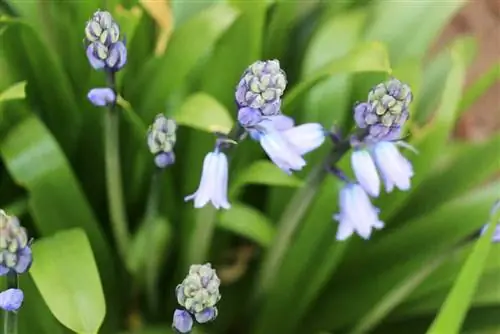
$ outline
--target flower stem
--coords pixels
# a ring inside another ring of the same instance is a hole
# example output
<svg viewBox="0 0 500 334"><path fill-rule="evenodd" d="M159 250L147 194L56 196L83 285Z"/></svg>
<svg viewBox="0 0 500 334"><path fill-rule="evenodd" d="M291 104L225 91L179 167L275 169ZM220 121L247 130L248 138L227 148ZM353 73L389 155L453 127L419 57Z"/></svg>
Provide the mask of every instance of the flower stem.
<svg viewBox="0 0 500 334"><path fill-rule="evenodd" d="M336 145L325 159L323 163L316 166L309 174L303 186L297 191L296 191L286 207L278 223L278 229L275 240L266 255L260 275L257 289L256 298L260 298L273 285L273 280L277 277L283 258L300 223L314 199L317 192L322 182L328 174L328 170L331 166L336 164L350 148L350 144L349 140L344 140L336 144Z"/></svg>
<svg viewBox="0 0 500 334"><path fill-rule="evenodd" d="M119 115L114 102L109 108L105 116L104 136L105 140L105 155L106 175L108 202L110 217L114 236L118 251L123 261L126 261L126 257L129 243L129 237L128 226L123 196L122 178L120 165L119 142ZM115 76L113 72L108 72L108 85L117 95L115 84Z"/></svg>
<svg viewBox="0 0 500 334"><path fill-rule="evenodd" d="M17 312L14 311L10 312L5 310L4 319L4 334L17 334L17 325L18 321L17 316ZM18 274L12 270L7 273L7 289L18 289Z"/></svg>

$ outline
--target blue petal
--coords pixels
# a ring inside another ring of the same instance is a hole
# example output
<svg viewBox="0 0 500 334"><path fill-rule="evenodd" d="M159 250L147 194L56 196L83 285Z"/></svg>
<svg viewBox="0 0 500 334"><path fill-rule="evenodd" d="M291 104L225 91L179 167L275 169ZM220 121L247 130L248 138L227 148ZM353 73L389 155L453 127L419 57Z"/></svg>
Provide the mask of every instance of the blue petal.
<svg viewBox="0 0 500 334"><path fill-rule="evenodd" d="M17 311L21 306L23 302L24 296L22 290L18 289L9 289L0 293L0 308L1 308L7 311Z"/></svg>
<svg viewBox="0 0 500 334"><path fill-rule="evenodd" d="M192 329L193 324L193 320L191 316L187 311L183 310L176 309L174 312L172 327L177 331L181 333L189 333Z"/></svg>

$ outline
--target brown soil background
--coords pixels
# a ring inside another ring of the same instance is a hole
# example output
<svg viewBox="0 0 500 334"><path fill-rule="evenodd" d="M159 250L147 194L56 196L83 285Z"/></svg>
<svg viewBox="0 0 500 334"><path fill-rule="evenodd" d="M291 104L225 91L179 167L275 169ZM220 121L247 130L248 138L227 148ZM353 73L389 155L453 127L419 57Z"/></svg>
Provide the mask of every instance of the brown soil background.
<svg viewBox="0 0 500 334"><path fill-rule="evenodd" d="M475 60L468 70L466 82L467 86L471 84L500 59L500 0L470 0L468 4L457 14L443 31L436 41L432 51L438 50L459 35L468 34L478 39L478 53ZM457 128L456 134L460 137L472 140L481 140L500 130L500 82L497 82L486 94L481 97L463 117Z"/></svg>

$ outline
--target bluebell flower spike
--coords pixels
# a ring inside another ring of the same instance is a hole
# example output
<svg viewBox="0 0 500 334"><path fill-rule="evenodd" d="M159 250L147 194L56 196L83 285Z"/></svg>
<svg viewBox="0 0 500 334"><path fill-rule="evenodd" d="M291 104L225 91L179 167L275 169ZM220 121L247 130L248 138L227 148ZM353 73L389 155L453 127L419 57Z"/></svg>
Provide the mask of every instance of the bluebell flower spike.
<svg viewBox="0 0 500 334"><path fill-rule="evenodd" d="M32 253L30 247L31 245L27 236L26 230L20 225L19 221L16 217L7 215L4 210L0 210L0 275L5 275L10 272L14 272L18 274L22 274L28 271L33 260Z"/></svg>
<svg viewBox="0 0 500 334"><path fill-rule="evenodd" d="M2 292L0 292L0 308L6 311L13 312L17 311L22 305L24 298L23 290L11 288Z"/></svg>
<svg viewBox="0 0 500 334"><path fill-rule="evenodd" d="M175 155L173 151L176 141L176 135L177 125L174 120L166 117L162 114L158 114L155 118L153 124L149 127L147 135L147 144L150 151L155 156L154 161L156 166L161 169L165 168L175 163Z"/></svg>

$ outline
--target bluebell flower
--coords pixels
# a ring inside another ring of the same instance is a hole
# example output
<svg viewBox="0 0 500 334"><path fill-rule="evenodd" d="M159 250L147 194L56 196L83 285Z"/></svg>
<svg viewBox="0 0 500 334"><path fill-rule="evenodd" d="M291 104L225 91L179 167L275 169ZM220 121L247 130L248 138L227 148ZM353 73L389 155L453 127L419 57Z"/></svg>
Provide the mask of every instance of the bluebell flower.
<svg viewBox="0 0 500 334"><path fill-rule="evenodd" d="M185 197L185 201L194 200L194 207L199 208L204 207L209 201L217 209L223 208L228 210L231 206L227 198L228 176L228 161L226 155L217 149L215 151L207 154L204 160L203 165L201 178L199 186L195 193Z"/></svg>
<svg viewBox="0 0 500 334"><path fill-rule="evenodd" d="M252 139L259 141L266 153L273 162L286 173L290 174L294 171L300 171L306 164L303 155L319 147L326 140L325 131L319 123L308 123L297 126L294 126L294 122L292 118L282 115L264 117L256 124L246 128Z"/></svg>
<svg viewBox="0 0 500 334"><path fill-rule="evenodd" d="M172 328L178 332L181 333L187 333L191 332L193 325L193 321L192 317L188 311L177 309L174 312L173 319Z"/></svg>
<svg viewBox="0 0 500 334"><path fill-rule="evenodd" d="M339 204L340 208L340 212L333 217L339 222L336 239L342 241L348 239L354 232L364 239L369 239L373 230L383 228L384 224L378 217L379 210L373 206L367 194L359 184L349 183L340 191L340 200Z"/></svg>
<svg viewBox="0 0 500 334"><path fill-rule="evenodd" d="M23 291L19 289L15 289L13 288L0 292L0 308L6 311L17 311L21 306L23 302L24 296Z"/></svg>
<svg viewBox="0 0 500 334"><path fill-rule="evenodd" d="M201 311L202 312L195 313L195 318L198 323L203 324L201 323L206 323L212 321L217 317L218 313L217 307L208 307Z"/></svg>
<svg viewBox="0 0 500 334"><path fill-rule="evenodd" d="M380 192L380 181L375 164L370 154L367 150L361 149L355 149L351 157L351 164L355 175L358 182L369 195L373 197L377 197Z"/></svg>
<svg viewBox="0 0 500 334"><path fill-rule="evenodd" d="M399 151L395 143L386 141L384 141L374 145L371 151L371 153L385 185L386 192L391 192L395 186L396 187L401 190L405 191L410 189L411 185L410 181L413 175L414 175L412 165Z"/></svg>
<svg viewBox="0 0 500 334"><path fill-rule="evenodd" d="M90 102L95 106L102 107L115 103L116 99L116 95L114 91L110 88L94 88L89 91L88 96L87 96Z"/></svg>
<svg viewBox="0 0 500 334"><path fill-rule="evenodd" d="M32 253L26 231L20 224L18 219L16 217L7 215L3 210L0 210L0 275L4 275L11 271L21 274L28 271L33 261Z"/></svg>

